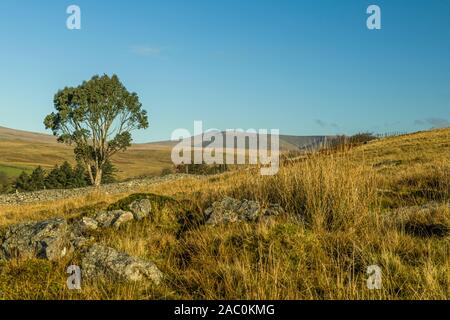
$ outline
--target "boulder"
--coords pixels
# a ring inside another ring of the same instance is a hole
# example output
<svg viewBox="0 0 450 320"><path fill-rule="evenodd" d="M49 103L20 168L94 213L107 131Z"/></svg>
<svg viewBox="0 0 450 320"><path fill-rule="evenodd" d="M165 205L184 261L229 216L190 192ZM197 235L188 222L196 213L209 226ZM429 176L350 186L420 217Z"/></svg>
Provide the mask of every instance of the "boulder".
<svg viewBox="0 0 450 320"><path fill-rule="evenodd" d="M152 205L150 200L148 199L140 199L142 200L137 200L133 202L129 205L129 207L134 216L134 219L139 221L149 216L152 210Z"/></svg>
<svg viewBox="0 0 450 320"><path fill-rule="evenodd" d="M91 218L87 217L83 217L80 222L80 224L81 228L85 231L94 231L98 229L98 222L95 220Z"/></svg>
<svg viewBox="0 0 450 320"><path fill-rule="evenodd" d="M163 278L163 274L154 263L133 257L127 254L105 246L94 244L89 250L82 260L82 274L85 279L89 281L93 281L100 278L105 278L114 281L129 281L133 282L149 280L154 282L155 284L159 284Z"/></svg>
<svg viewBox="0 0 450 320"><path fill-rule="evenodd" d="M211 207L207 209L205 213L207 217L206 224L213 225L231 223L241 221L256 222L265 219L269 217L279 215L285 211L278 205L274 204L269 205L267 208L262 208L259 202L247 200L239 200L228 197L225 197L222 201L214 202Z"/></svg>
<svg viewBox="0 0 450 320"><path fill-rule="evenodd" d="M134 218L133 214L130 212L124 212L120 214L114 222L113 225L113 227L118 228L124 224L128 222L133 220Z"/></svg>
<svg viewBox="0 0 450 320"><path fill-rule="evenodd" d="M99 225L99 224L95 219L87 217L84 217L79 220L73 223L72 226L72 231L77 234L82 234L85 232L94 231L98 229Z"/></svg>
<svg viewBox="0 0 450 320"><path fill-rule="evenodd" d="M67 222L63 219L52 219L52 220L14 225L7 228L0 241L1 245L0 249L2 257L8 260L16 258L21 259L37 258L55 261L67 255L72 248L69 239L69 230Z"/></svg>
<svg viewBox="0 0 450 320"><path fill-rule="evenodd" d="M92 237L86 237L82 235L78 235L72 234L70 240L70 241L72 245L75 249L81 249L83 250L89 247L95 240L95 238L91 236Z"/></svg>
<svg viewBox="0 0 450 320"><path fill-rule="evenodd" d="M117 217L117 215L115 211L102 211L95 215L94 220L99 224L97 225L103 228L106 228L111 226Z"/></svg>
<svg viewBox="0 0 450 320"><path fill-rule="evenodd" d="M96 221L100 227L105 228L113 226L113 225L117 227L130 220L129 218L131 214L131 219L133 219L133 215L131 213L126 211L120 210L115 210L111 211L104 211L97 214L94 218L95 222ZM115 224L118 219L120 219L120 221L119 221L116 226Z"/></svg>
<svg viewBox="0 0 450 320"><path fill-rule="evenodd" d="M94 238L95 237L89 236L89 232L96 231L99 227L97 221L88 217L84 217L75 221L69 225L70 229L69 241L75 249L80 249L85 248L91 244Z"/></svg>

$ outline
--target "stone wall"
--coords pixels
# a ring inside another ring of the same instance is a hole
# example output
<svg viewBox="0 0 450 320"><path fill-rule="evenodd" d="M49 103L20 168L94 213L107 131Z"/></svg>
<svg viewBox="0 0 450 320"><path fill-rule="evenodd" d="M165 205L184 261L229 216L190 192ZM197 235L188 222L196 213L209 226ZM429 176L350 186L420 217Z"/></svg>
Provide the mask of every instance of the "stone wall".
<svg viewBox="0 0 450 320"><path fill-rule="evenodd" d="M0 205L14 205L27 204L52 201L73 198L83 197L90 193L91 193L97 190L91 186L86 188L59 190L45 190L33 192L28 192L0 195ZM166 175L167 176L133 180L125 182L110 184L101 186L98 190L99 192L112 195L136 191L139 188L159 183L185 178L189 175L181 174Z"/></svg>

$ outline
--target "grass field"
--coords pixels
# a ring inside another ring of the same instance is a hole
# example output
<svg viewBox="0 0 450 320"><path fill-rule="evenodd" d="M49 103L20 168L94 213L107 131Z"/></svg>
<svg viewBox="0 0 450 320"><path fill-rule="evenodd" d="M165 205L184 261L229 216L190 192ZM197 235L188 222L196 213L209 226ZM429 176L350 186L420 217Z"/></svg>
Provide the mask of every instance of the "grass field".
<svg viewBox="0 0 450 320"><path fill-rule="evenodd" d="M55 143L32 142L18 140L14 141L6 141L4 140L0 142L0 170L12 177L19 175L23 168L26 172L32 170L38 166L42 166L45 169L49 170L55 165L59 165L66 161L74 164L74 158L72 149L66 146ZM112 161L116 166L119 171L117 176L120 180L142 176L151 176L160 175L163 168L172 168L172 163L170 157L170 148L167 146L151 145L150 146L144 145L143 146L135 145L129 149L126 153L117 154Z"/></svg>
<svg viewBox="0 0 450 320"><path fill-rule="evenodd" d="M33 169L30 167L17 167L11 166L4 164L0 164L0 172L4 172L8 177L14 178L18 176L23 172L26 171L24 172L30 173Z"/></svg>
<svg viewBox="0 0 450 320"><path fill-rule="evenodd" d="M166 275L166 280L159 286L110 282L106 280L85 286L78 293L66 289L66 266L80 263L78 255L57 263L36 260L5 262L0 265L0 299L286 299L446 299L450 298L450 167L450 128L379 140L345 152L312 155L304 160L283 166L277 176L261 176L255 169L228 173L206 179L193 178L170 182L135 191L167 195L186 202L200 216L213 201L222 199L226 195L241 199L253 199L263 204L279 203L287 213L266 223L238 223L216 227L194 224L189 228L178 222L179 218L169 209L159 210L153 222L133 223L117 231L110 230L95 236L98 241L136 256L152 260ZM0 206L0 224L59 216L71 217L90 213L95 208L104 208L126 195L114 196L93 194L79 199L14 207ZM375 264L381 267L383 274L382 290L368 290L366 284L366 267ZM445 232L437 233L435 227L440 226Z"/></svg>
<svg viewBox="0 0 450 320"><path fill-rule="evenodd" d="M16 130L0 127L0 172L2 171L12 178L20 174L22 168L28 171L40 166L47 170L51 169L55 165L59 165L66 161L74 164L73 148L57 143L53 136L48 135ZM118 169L117 178L120 180L146 176L159 176L164 169L168 169L173 167L171 159L171 151L175 143L171 141L165 141L153 143L132 145L126 152L117 154L113 157L112 162ZM280 136L280 148L282 151L289 150L297 150L299 146L312 143L321 137Z"/></svg>

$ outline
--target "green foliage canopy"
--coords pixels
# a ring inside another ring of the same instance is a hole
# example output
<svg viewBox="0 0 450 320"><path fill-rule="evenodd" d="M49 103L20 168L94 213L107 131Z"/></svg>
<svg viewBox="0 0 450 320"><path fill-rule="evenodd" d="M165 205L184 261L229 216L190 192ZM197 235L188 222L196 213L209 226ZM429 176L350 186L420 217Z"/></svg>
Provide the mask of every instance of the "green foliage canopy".
<svg viewBox="0 0 450 320"><path fill-rule="evenodd" d="M67 87L57 93L54 98L54 106L56 110L45 118L44 123L47 129L51 129L60 142L75 146L74 150L77 161L83 164L87 171L93 185L100 185L105 164L117 152L126 150L131 144L132 140L131 131L138 129L144 129L149 127L147 112L143 110L138 95L127 90L115 74L111 77L104 75L100 76L94 76L91 80L83 82L79 87Z"/></svg>

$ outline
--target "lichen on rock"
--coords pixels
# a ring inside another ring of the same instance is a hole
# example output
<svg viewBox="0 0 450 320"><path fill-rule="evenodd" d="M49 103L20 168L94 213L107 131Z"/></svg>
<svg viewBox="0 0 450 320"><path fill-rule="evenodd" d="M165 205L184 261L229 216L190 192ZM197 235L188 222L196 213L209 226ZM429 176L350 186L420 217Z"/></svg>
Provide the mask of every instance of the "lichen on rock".
<svg viewBox="0 0 450 320"><path fill-rule="evenodd" d="M206 224L213 225L231 223L239 221L256 222L267 218L271 216L277 216L285 211L278 204L271 204L264 209L258 202L249 200L240 200L228 197L226 197L221 201L214 202L205 212L207 219Z"/></svg>
<svg viewBox="0 0 450 320"><path fill-rule="evenodd" d="M13 259L21 259L40 258L55 261L67 255L72 249L69 239L69 227L65 219L52 219L47 221L24 223L11 226L6 229L0 241L1 245L0 249L2 257L8 260Z"/></svg>
<svg viewBox="0 0 450 320"><path fill-rule="evenodd" d="M82 260L82 277L88 281L95 281L104 278L114 281L132 281L132 282L149 280L158 285L163 280L163 274L153 262L133 257L127 254L108 247L96 244L91 247Z"/></svg>

